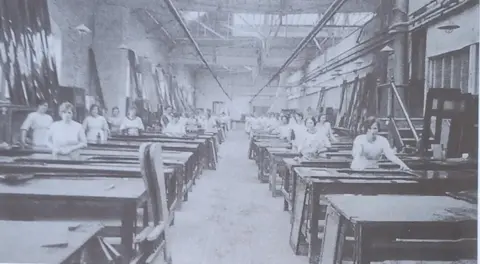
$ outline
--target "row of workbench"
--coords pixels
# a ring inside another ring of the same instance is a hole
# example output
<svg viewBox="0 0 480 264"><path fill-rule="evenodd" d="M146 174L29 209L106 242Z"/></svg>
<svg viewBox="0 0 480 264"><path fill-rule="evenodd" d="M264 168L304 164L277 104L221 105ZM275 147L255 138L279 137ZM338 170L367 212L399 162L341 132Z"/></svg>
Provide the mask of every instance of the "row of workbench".
<svg viewBox="0 0 480 264"><path fill-rule="evenodd" d="M274 135L258 134L251 138L249 153L249 158L254 160L258 166L258 178L260 182L268 184L273 197L284 196L284 210L290 213L290 245L295 254L308 255L310 264L329 264L351 261L355 263L365 263L398 260L435 261L476 260L477 214L477 160L455 159L439 160L402 155L398 155L413 171L401 171L393 164L386 160L380 161L380 169L356 171L350 169L352 145L346 137L319 158L308 160L293 151L288 143L278 139Z"/></svg>
<svg viewBox="0 0 480 264"><path fill-rule="evenodd" d="M218 148L225 135L223 130L218 133L191 134L187 137L169 137L155 133L146 133L138 137L113 137L103 144L91 144L81 151L79 160L56 160L44 149L14 148L0 151L0 263L48 263L55 264L78 263L96 264L109 263L150 263L157 259L161 261L155 263L172 263L168 242L168 227L174 224L174 214L188 198L188 194L202 174L203 169L216 169Z"/></svg>

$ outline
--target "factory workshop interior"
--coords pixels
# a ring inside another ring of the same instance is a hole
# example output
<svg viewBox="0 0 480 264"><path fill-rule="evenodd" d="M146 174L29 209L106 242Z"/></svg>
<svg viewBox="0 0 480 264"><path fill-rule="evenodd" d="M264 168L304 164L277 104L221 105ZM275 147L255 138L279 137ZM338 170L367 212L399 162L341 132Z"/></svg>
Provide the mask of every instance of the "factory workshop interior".
<svg viewBox="0 0 480 264"><path fill-rule="evenodd" d="M200 264L477 263L477 243L479 40L479 0L0 0L0 264Z"/></svg>

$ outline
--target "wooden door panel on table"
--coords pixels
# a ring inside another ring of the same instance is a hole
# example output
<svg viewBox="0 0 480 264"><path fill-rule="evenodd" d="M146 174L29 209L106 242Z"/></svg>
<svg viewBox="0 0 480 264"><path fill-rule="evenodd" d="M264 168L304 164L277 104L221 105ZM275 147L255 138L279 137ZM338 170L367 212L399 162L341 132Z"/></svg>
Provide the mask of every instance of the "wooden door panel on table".
<svg viewBox="0 0 480 264"><path fill-rule="evenodd" d="M137 208L142 208L146 211L146 205L147 195L145 186L142 179L128 178L97 178L93 180L90 178L34 178L20 184L11 185L11 184L0 183L0 206L7 206L6 211L14 203L16 211L35 212L34 208L41 210L38 206L38 203L54 204L60 202L69 202L72 206L88 204L94 204L114 209L118 212L117 218L121 220L120 234L123 251L128 260L133 255L133 236L136 232L135 225L137 221ZM85 208L78 213L84 214L87 218L91 216L89 208ZM56 219L55 210L48 215L48 219ZM61 211L57 214L63 215ZM99 223L103 220L98 219Z"/></svg>
<svg viewBox="0 0 480 264"><path fill-rule="evenodd" d="M86 224L79 222L81 224L77 229L72 230L72 223L68 222L50 221L31 222L17 221L0 221L0 233L2 237L0 240L0 263L9 263L13 264L28 263L37 263L66 264L90 243L94 243L102 227L95 224ZM61 244L64 246L48 246L52 244ZM92 261L87 264L93 264Z"/></svg>
<svg viewBox="0 0 480 264"><path fill-rule="evenodd" d="M432 261L476 263L477 252L477 210L476 205L444 196L416 196L394 195L378 195L374 196L356 195L347 196L343 195L327 195L326 199L333 210L347 220L353 228L355 254L353 256L353 263L363 263L406 260L417 261ZM322 251L327 252L341 251L344 246L338 243L332 244L323 243ZM376 205L366 207L365 204ZM326 230L331 229L327 225Z"/></svg>
<svg viewBox="0 0 480 264"><path fill-rule="evenodd" d="M33 154L26 157L16 158L12 159L15 162L31 163L40 162L52 164L78 164L93 165L97 163L103 164L106 163L116 164L139 165L138 157L130 156L122 156L110 155L106 156L100 155L87 155L83 153L79 156L81 157L77 160L72 160L68 159L64 160L60 159L53 159L51 155L38 153L37 154ZM172 164L185 165L189 160L193 154L189 152L184 152L179 154L173 153L167 153L163 155L165 165L166 164Z"/></svg>

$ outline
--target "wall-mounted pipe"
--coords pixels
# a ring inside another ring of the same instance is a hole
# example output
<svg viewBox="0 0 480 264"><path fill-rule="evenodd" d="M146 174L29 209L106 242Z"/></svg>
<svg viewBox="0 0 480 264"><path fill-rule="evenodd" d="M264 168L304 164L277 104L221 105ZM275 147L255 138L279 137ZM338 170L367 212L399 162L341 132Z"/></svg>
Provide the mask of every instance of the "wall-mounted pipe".
<svg viewBox="0 0 480 264"><path fill-rule="evenodd" d="M321 68L314 69L312 72L308 73L298 85L300 85L315 78L319 75L327 71L335 68L340 67L374 50L376 47L386 44L383 40L381 45L377 41L378 35L353 47L343 52L331 60L334 60L338 58L352 50L364 45L369 42L373 42L372 46L368 46L363 48L362 49L339 60ZM424 18L429 17L425 22L420 25L414 27L409 30L413 31L427 23L431 22L440 17L439 14L451 13L462 9L468 7L468 5L477 2L474 0L465 0L465 1L450 7L441 6L433 9L422 14L404 23L391 25L389 29L393 29L399 26L405 26L405 24L410 25ZM394 29L387 33L394 33ZM362 53L358 56L355 56L358 53ZM350 56L354 56L351 60ZM446 9L442 10L442 7ZM392 41L390 40L385 42Z"/></svg>
<svg viewBox="0 0 480 264"><path fill-rule="evenodd" d="M424 22L409 29L410 31L414 31L424 26L429 23L431 23L438 19L442 17L442 15L449 15L462 10L470 5L478 4L478 0L466 0L453 6L442 9L442 6L436 8L430 12L420 15L420 16L408 21L410 25L414 23L423 18L428 17Z"/></svg>
<svg viewBox="0 0 480 264"><path fill-rule="evenodd" d="M230 101L232 101L232 99L226 91L220 82L218 78L206 60L197 43L194 39L192 35L187 26L183 20L179 12L170 0L164 0L165 4L166 3L169 10L178 22L184 31L185 33L192 43L196 51L200 58L207 68L223 92Z"/></svg>
<svg viewBox="0 0 480 264"><path fill-rule="evenodd" d="M287 68L300 53L307 45L324 27L327 23L335 14L342 6L347 0L335 0L327 9L322 17L320 18L318 22L311 31L300 43L294 51L290 56L280 68L260 90L255 94L250 101L250 103L268 86Z"/></svg>
<svg viewBox="0 0 480 264"><path fill-rule="evenodd" d="M354 61L359 58L375 50L393 40L392 38L386 34L382 34L370 39L359 44L349 49L344 52L333 58L321 67L315 69L305 75L301 80L300 85L315 78L319 75ZM351 52L351 54L347 53Z"/></svg>

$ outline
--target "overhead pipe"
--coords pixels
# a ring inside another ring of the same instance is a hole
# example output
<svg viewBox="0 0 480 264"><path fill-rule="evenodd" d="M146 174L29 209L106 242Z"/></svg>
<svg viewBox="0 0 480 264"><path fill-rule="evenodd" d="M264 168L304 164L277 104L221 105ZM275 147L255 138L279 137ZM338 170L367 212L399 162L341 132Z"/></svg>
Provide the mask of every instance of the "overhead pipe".
<svg viewBox="0 0 480 264"><path fill-rule="evenodd" d="M170 34L158 20L154 17L153 16L148 10L145 10L145 11L150 18L158 25L167 38L171 41L173 45L176 45L176 43L175 41Z"/></svg>
<svg viewBox="0 0 480 264"><path fill-rule="evenodd" d="M172 2L171 0L164 0L165 4L166 3L169 10L178 22L186 34L189 39L192 43L197 53L200 57L200 58L207 68L223 92L227 97L231 102L233 100L232 99L226 91L220 82L218 78L206 60L197 43L194 39L191 33L187 27L187 26L183 20L179 12Z"/></svg>
<svg viewBox="0 0 480 264"><path fill-rule="evenodd" d="M319 20L318 22L311 31L299 44L294 51L290 56L280 68L262 88L254 95L250 101L250 103L268 86L287 68L300 53L324 27L327 23L335 14L342 6L347 0L335 0L327 9L324 14Z"/></svg>
<svg viewBox="0 0 480 264"><path fill-rule="evenodd" d="M389 35L395 31L389 29L389 31L360 43L338 55L338 56L331 60L334 60L340 57L357 48L361 47L361 49L340 59L339 61L331 63L323 68L318 68L307 74L304 79L298 86L315 78L319 75L324 73L334 68L339 67L345 64L353 61L375 50L393 40L390 38L383 40L378 40L378 38L384 36ZM432 11L428 11L412 19L407 22L394 24L389 27L394 28L406 24L410 25L421 19L427 18L424 23L430 22L439 16L438 14L453 12L475 2L476 1L470 0L466 0L460 3L442 10L442 6L438 7ZM422 24L409 29L413 31L419 27L425 26ZM372 45L366 45L367 42L372 42Z"/></svg>

